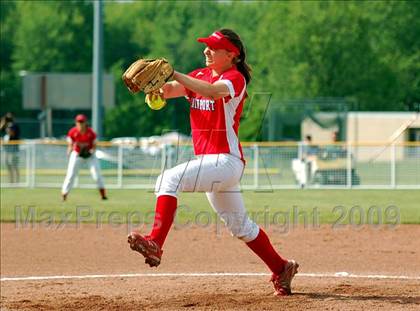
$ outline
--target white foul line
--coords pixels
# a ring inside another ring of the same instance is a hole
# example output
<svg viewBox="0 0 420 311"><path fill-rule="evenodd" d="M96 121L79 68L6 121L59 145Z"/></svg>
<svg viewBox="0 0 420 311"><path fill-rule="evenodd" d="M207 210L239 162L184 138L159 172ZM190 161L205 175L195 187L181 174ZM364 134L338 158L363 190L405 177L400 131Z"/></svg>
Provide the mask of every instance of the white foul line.
<svg viewBox="0 0 420 311"><path fill-rule="evenodd" d="M92 275L72 275L50 276L34 276L12 277L1 277L0 282L13 281L37 281L56 280L79 279L96 279L119 278L130 278L153 277L249 277L268 276L271 274L263 273L136 273L132 274L114 274ZM378 279L410 280L420 280L420 276L383 275L364 275L352 274L345 272L338 272L336 273L298 273L296 277L323 278L355 278Z"/></svg>

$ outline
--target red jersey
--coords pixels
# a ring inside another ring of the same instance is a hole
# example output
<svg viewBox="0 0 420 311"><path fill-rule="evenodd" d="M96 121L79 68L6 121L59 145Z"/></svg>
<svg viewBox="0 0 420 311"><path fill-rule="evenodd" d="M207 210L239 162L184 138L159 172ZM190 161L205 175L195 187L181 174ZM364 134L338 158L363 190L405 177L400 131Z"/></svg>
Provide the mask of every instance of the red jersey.
<svg viewBox="0 0 420 311"><path fill-rule="evenodd" d="M73 144L73 150L77 152L78 154L80 151L81 147L88 148L88 150L92 149L94 143L96 139L96 135L94 131L89 127L87 128L86 132L82 134L77 128L78 127L74 127L69 130L69 131L67 135L68 139L70 139Z"/></svg>
<svg viewBox="0 0 420 311"><path fill-rule="evenodd" d="M207 154L211 154L228 153L237 157L244 161L242 150L238 136L239 123L246 95L246 81L243 75L234 66L218 76L212 77L212 70L208 68L197 69L189 74L189 76L214 84L217 81L221 81L227 85L230 94L226 97L215 100L204 97L188 89L186 97L190 104L190 118L194 151L196 155Z"/></svg>

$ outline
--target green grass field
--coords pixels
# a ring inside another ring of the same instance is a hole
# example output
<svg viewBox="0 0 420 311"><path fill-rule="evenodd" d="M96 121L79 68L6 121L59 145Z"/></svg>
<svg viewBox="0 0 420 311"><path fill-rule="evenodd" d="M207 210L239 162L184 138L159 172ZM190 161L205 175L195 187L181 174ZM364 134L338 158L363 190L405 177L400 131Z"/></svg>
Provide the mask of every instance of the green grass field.
<svg viewBox="0 0 420 311"><path fill-rule="evenodd" d="M244 191L243 196L248 211L251 217L259 223L304 223L306 218L307 223L350 224L356 226L363 224L390 224L401 223L420 224L420 192L413 190L279 190L271 192ZM155 197L152 192L144 190L109 190L109 201L100 201L97 191L85 189L74 189L70 195L67 202L61 202L59 189L1 189L1 222L23 222L32 217L31 221L43 223L57 223L64 220L73 223L125 223L129 222L151 223L153 216ZM209 221L213 222L216 218L208 202L204 193L184 193L180 196L177 220L180 224L195 223L204 224Z"/></svg>

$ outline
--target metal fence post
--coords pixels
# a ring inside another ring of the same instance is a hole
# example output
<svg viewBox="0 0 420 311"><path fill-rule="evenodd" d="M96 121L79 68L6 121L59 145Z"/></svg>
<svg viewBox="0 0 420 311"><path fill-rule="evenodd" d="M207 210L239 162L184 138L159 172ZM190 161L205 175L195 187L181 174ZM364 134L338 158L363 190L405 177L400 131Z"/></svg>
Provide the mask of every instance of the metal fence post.
<svg viewBox="0 0 420 311"><path fill-rule="evenodd" d="M166 158L167 154L166 149L166 144L163 144L161 148L162 148L161 157L161 171L163 172L165 170L166 164Z"/></svg>
<svg viewBox="0 0 420 311"><path fill-rule="evenodd" d="M36 179L36 145L35 143L31 145L31 166L30 164L31 172L30 176L31 174L30 185L29 183L30 188L34 188L35 187Z"/></svg>
<svg viewBox="0 0 420 311"><path fill-rule="evenodd" d="M352 147L350 142L348 142L347 145L347 158L346 156L347 162L347 178L346 180L347 188L352 188Z"/></svg>
<svg viewBox="0 0 420 311"><path fill-rule="evenodd" d="M396 188L396 146L394 142L391 146L391 182L391 186L392 188Z"/></svg>
<svg viewBox="0 0 420 311"><path fill-rule="evenodd" d="M163 169L168 169L172 167L172 145L171 143L167 143L163 145L163 152L164 150L162 161L163 161L162 164Z"/></svg>
<svg viewBox="0 0 420 311"><path fill-rule="evenodd" d="M122 188L123 186L123 147L124 146L118 145L118 153L117 158L118 156L117 165L117 186L118 188Z"/></svg>
<svg viewBox="0 0 420 311"><path fill-rule="evenodd" d="M26 185L24 185L28 188L30 187L31 171L31 149L30 145L25 145L26 159Z"/></svg>
<svg viewBox="0 0 420 311"><path fill-rule="evenodd" d="M254 175L254 185L255 189L258 189L259 183L259 148L257 144L255 144L253 145L254 157L253 155L254 161L253 171Z"/></svg>

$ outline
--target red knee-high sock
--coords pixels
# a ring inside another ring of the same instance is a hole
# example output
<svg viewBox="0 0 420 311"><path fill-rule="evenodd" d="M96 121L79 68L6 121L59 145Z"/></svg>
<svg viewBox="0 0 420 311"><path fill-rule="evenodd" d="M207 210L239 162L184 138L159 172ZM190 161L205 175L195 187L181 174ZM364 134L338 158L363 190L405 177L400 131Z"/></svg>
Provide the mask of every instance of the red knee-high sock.
<svg viewBox="0 0 420 311"><path fill-rule="evenodd" d="M177 198L173 196L167 195L162 195L157 198L153 228L150 234L151 238L162 247L164 243L174 219L177 206Z"/></svg>
<svg viewBox="0 0 420 311"><path fill-rule="evenodd" d="M286 262L276 251L273 247L268 237L264 231L260 227L259 233L256 239L247 243L248 247L264 261L271 271L275 274L279 274L283 269L286 263Z"/></svg>

